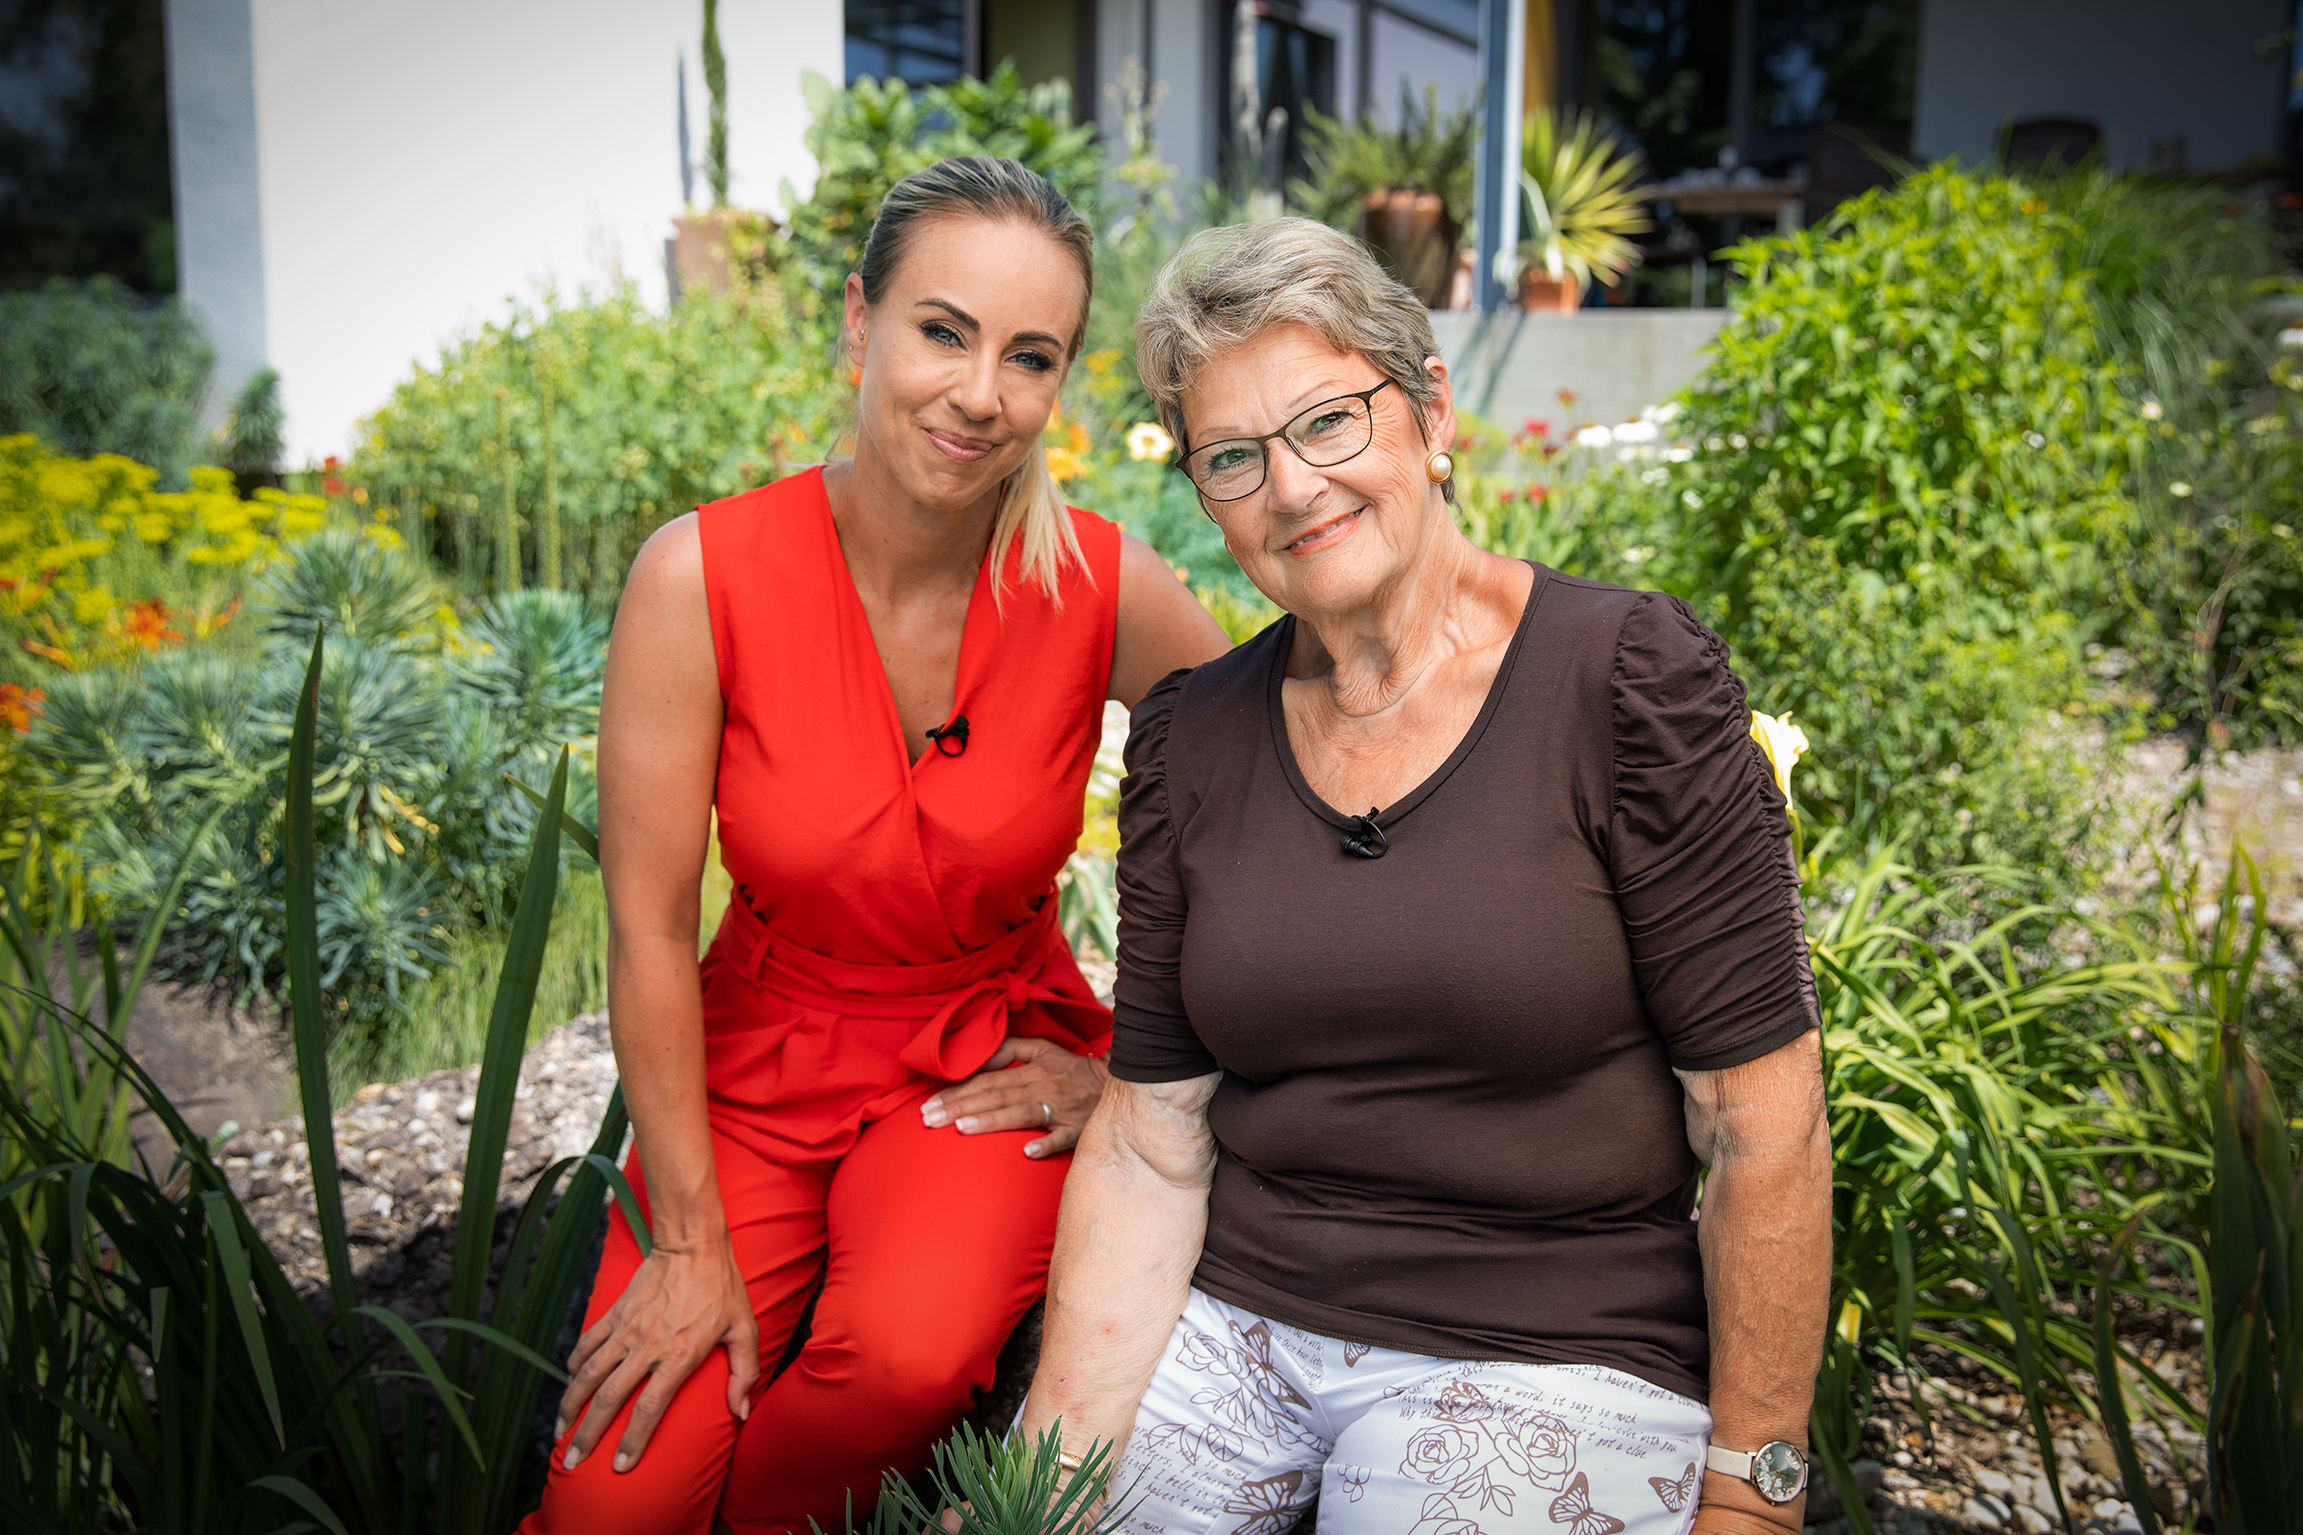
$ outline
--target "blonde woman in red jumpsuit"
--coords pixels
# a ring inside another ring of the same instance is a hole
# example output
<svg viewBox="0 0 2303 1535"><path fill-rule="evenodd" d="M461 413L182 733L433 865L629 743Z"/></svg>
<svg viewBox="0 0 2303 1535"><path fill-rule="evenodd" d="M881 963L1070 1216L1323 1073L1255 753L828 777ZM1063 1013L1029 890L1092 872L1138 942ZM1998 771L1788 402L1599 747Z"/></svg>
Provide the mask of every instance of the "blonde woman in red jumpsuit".
<svg viewBox="0 0 2303 1535"><path fill-rule="evenodd" d="M891 191L845 297L845 344L859 380L855 457L704 508L659 530L634 562L611 644L600 736L601 859L612 912L610 983L614 1043L637 1138L628 1167L655 1243L645 1260L620 1216L613 1219L534 1532L789 1532L868 1512L885 1469L911 1474L991 1379L998 1348L1043 1286L1069 1150L1101 1093L1109 1026L1055 925L1054 876L1073 847L1105 698L1132 704L1162 676L1224 650L1224 636L1155 553L1107 522L1056 501L1038 444L1084 326L1090 282L1086 224L1047 183L1011 161L969 158L932 166ZM736 896L706 958L696 960L699 886L713 810ZM812 1296L811 1334L789 1367L770 1378Z"/></svg>

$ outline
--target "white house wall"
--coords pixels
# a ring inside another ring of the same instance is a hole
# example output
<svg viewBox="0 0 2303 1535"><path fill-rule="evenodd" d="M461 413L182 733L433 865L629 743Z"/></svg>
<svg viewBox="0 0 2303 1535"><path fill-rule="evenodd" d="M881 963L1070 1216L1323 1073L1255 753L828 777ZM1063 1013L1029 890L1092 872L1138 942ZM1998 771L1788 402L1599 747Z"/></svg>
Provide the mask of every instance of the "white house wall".
<svg viewBox="0 0 2303 1535"><path fill-rule="evenodd" d="M442 343L555 284L563 294L629 277L653 303L663 301L662 243L682 202L677 143L678 59L687 59L690 142L701 200L706 101L698 57L701 5L605 0L169 0L172 127L179 167L206 167L178 187L185 294L219 341L218 392L230 393L259 358L281 370L292 461L350 450L357 419L375 410L415 362L434 360ZM815 171L803 144L802 70L842 78L841 8L798 0L723 0L719 18L728 67L732 201L775 208L783 178L805 190ZM254 164L231 141L232 12L251 18ZM244 250L248 205L260 205L260 254ZM263 298L253 327L245 300L250 281Z"/></svg>
<svg viewBox="0 0 2303 1535"><path fill-rule="evenodd" d="M2293 6L2279 0L1924 0L1915 107L1915 149L1929 160L1956 154L1974 164L1993 153L2002 123L2018 118L2067 117L2095 120L2104 129L2106 158L2115 169L2137 169L2149 164L2154 141L2182 135L2191 167L2222 168L2277 151L2285 48L2276 36L2292 22Z"/></svg>

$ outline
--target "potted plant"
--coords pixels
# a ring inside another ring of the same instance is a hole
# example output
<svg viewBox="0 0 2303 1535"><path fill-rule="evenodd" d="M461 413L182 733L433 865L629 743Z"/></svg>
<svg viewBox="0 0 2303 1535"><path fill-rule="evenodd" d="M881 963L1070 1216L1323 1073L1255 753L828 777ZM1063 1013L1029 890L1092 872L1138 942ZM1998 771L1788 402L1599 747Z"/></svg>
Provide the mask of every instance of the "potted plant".
<svg viewBox="0 0 2303 1535"><path fill-rule="evenodd" d="M1563 121L1550 106L1530 113L1523 132L1523 241L1518 250L1522 304L1529 309L1573 311L1596 274L1611 286L1640 261L1640 250L1629 237L1653 228L1637 186L1642 168L1638 155L1622 150L1585 111Z"/></svg>
<svg viewBox="0 0 2303 1535"><path fill-rule="evenodd" d="M1290 187L1297 211L1358 235L1388 268L1433 308L1446 304L1462 232L1471 219L1479 125L1476 105L1445 113L1438 107L1436 86L1426 85L1421 105L1404 85L1396 127L1387 126L1377 112L1364 110L1349 123L1307 108L1305 128L1308 176Z"/></svg>

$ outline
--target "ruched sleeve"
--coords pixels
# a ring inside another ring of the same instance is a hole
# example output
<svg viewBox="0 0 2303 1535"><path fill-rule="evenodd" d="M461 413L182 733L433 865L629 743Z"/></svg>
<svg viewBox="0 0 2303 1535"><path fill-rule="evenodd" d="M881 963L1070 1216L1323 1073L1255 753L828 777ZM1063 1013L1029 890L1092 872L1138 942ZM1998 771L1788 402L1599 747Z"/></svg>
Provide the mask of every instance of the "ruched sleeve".
<svg viewBox="0 0 2303 1535"><path fill-rule="evenodd" d="M1169 730L1187 671L1176 671L1154 686L1132 712L1118 814L1121 843L1118 859L1119 950L1110 1069L1119 1079L1140 1082L1176 1081L1214 1073L1220 1067L1190 1025L1182 998L1181 967L1187 905L1180 873L1167 777Z"/></svg>
<svg viewBox="0 0 2303 1535"><path fill-rule="evenodd" d="M1651 1022L1662 1034L1675 1069L1716 1070L1759 1058L1817 1025L1785 804L1766 757L1749 733L1751 717L1743 686L1729 668L1726 647L1677 599L1649 593L1628 612L1619 633L1612 677L1613 786L1609 858L1636 977Z"/></svg>

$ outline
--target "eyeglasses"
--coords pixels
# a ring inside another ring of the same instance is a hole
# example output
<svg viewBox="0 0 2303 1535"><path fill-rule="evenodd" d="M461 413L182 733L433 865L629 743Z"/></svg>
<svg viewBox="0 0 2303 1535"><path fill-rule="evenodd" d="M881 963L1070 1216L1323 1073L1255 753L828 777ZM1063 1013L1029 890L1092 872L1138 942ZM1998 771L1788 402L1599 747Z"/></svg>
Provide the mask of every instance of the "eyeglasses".
<svg viewBox="0 0 2303 1535"><path fill-rule="evenodd" d="M1341 464L1365 450L1373 439L1372 398L1396 381L1387 377L1367 391L1338 397L1315 404L1272 433L1258 437L1222 440L1189 450L1180 464L1204 498L1212 502L1236 501L1255 493L1265 482L1271 441L1282 440L1309 466L1324 468Z"/></svg>

